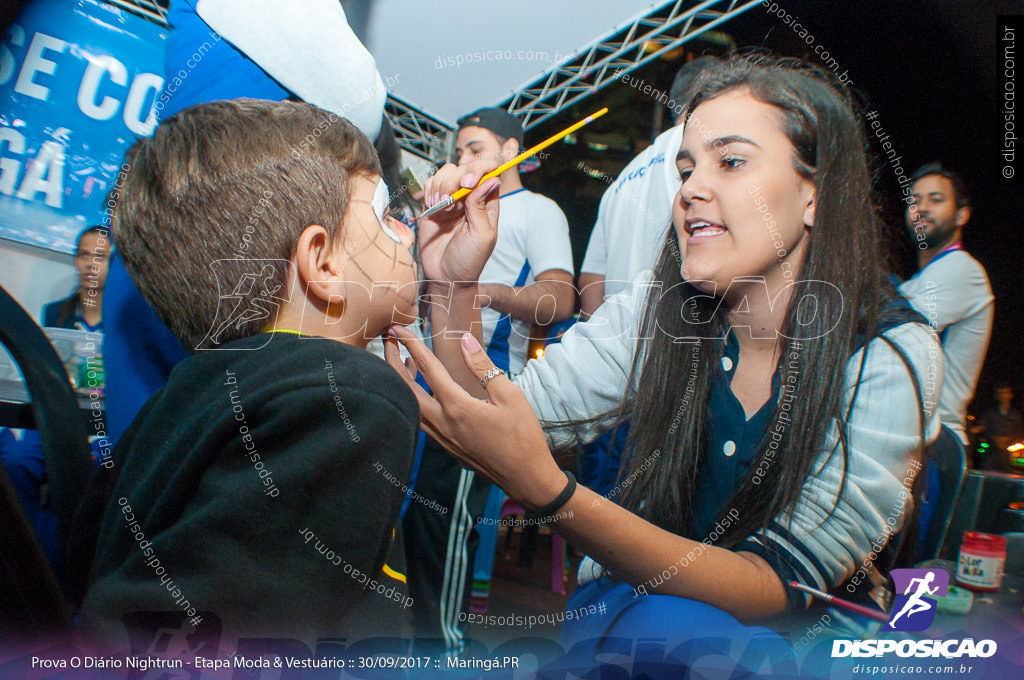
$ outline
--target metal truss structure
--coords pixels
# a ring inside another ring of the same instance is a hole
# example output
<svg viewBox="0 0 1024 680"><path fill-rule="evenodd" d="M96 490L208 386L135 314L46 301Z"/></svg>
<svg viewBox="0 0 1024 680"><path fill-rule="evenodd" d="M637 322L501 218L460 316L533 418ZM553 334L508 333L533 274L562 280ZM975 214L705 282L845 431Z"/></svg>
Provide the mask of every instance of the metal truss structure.
<svg viewBox="0 0 1024 680"><path fill-rule="evenodd" d="M591 42L565 61L519 89L511 98L498 104L521 119L527 130L558 114L563 109L591 95L630 72L762 3L758 0L706 0L696 3L692 0L671 0L652 7L647 13L634 17L629 24ZM450 142L449 136L454 127L394 95L388 95L385 111L391 121L401 148L414 155L433 161L443 157ZM158 0L107 0L111 3L167 27L165 2Z"/></svg>
<svg viewBox="0 0 1024 680"><path fill-rule="evenodd" d="M708 0L696 3L691 0L673 0L654 7L646 14L635 17L629 24L594 41L577 52L569 59L518 90L512 97L500 105L521 119L527 130L547 120L565 108L593 94L611 82L762 3L758 0Z"/></svg>
<svg viewBox="0 0 1024 680"><path fill-rule="evenodd" d="M453 145L454 129L452 125L426 113L399 97L389 94L385 106L385 111L394 130L399 146L407 152L433 162L444 157L449 147Z"/></svg>

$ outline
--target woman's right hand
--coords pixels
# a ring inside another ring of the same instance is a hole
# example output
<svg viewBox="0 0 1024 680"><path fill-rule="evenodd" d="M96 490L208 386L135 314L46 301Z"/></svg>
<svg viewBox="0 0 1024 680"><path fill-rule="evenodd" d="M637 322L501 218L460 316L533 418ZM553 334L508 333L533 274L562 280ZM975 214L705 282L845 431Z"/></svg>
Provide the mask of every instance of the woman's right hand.
<svg viewBox="0 0 1024 680"><path fill-rule="evenodd" d="M428 217L419 220L417 231L420 257L426 281L444 284L476 283L492 251L497 238L498 211L500 178L491 178L453 205ZM429 208L461 188L473 188L483 175L497 167L496 161L466 166L445 165L427 181L424 187L425 204Z"/></svg>
<svg viewBox="0 0 1024 680"><path fill-rule="evenodd" d="M393 326L387 340L385 352L388 363L400 374L417 397L423 429L465 466L479 471L529 510L545 506L558 496L566 485L566 476L554 461L537 418L522 391L500 371L485 384L487 399L477 399L457 384L442 364L414 334L401 326ZM461 343L464 362L478 381L495 367L472 334L466 333ZM412 357L403 366L395 340L401 341ZM434 394L428 394L415 380L418 368Z"/></svg>

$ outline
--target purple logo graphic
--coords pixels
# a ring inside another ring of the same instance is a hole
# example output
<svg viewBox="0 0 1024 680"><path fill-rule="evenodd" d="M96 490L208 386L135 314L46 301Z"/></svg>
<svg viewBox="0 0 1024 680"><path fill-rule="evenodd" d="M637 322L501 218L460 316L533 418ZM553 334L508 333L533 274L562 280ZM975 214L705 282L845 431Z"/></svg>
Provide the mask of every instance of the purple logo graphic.
<svg viewBox="0 0 1024 680"><path fill-rule="evenodd" d="M937 605L937 598L946 597L949 581L949 574L941 569L897 569L889 572L894 582L896 594L888 623L884 630L915 632L926 630L933 622Z"/></svg>

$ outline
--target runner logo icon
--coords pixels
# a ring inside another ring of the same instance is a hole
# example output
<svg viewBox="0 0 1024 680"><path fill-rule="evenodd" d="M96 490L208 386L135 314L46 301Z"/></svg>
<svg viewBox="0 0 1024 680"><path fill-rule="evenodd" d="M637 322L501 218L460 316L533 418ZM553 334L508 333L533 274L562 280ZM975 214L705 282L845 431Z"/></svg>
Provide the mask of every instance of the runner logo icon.
<svg viewBox="0 0 1024 680"><path fill-rule="evenodd" d="M890 618L884 630L911 632L923 631L933 623L937 606L937 599L946 595L949 582L949 574L941 569L897 569L890 572L896 592Z"/></svg>

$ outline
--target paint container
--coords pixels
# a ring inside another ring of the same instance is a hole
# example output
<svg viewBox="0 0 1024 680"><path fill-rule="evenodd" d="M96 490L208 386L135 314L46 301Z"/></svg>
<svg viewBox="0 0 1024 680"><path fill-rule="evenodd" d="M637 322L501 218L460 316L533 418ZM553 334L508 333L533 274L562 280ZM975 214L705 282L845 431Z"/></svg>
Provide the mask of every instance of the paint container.
<svg viewBox="0 0 1024 680"><path fill-rule="evenodd" d="M965 532L959 554L955 583L971 590L979 592L991 592L999 590L1002 580L1006 558L1006 538L997 535L973 532Z"/></svg>

